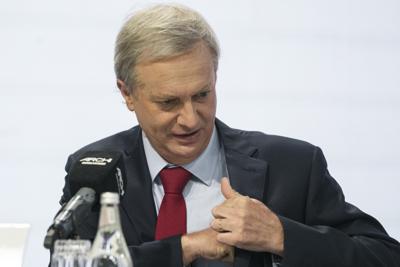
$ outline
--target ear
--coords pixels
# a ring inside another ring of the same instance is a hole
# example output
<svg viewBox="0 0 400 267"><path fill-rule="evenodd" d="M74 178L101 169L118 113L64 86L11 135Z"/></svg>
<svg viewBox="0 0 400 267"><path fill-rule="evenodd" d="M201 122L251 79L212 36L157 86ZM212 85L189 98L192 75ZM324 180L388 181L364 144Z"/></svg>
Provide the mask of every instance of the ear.
<svg viewBox="0 0 400 267"><path fill-rule="evenodd" d="M125 101L127 107L130 111L134 111L135 110L134 105L134 97L128 86L122 80L118 79L117 80L117 85L121 93L121 94Z"/></svg>

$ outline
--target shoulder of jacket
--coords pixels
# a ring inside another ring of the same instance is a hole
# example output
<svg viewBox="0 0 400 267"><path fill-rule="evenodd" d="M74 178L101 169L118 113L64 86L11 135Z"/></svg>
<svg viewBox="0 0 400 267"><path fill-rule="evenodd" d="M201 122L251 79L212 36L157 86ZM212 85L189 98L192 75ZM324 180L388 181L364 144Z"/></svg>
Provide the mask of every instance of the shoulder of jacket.
<svg viewBox="0 0 400 267"><path fill-rule="evenodd" d="M70 155L70 158L74 159L77 158L84 153L88 151L108 151L106 150L114 151L118 151L122 152L128 148L126 147L132 144L138 138L140 130L140 126L136 126L132 128L112 135L101 139L91 143L77 150Z"/></svg>

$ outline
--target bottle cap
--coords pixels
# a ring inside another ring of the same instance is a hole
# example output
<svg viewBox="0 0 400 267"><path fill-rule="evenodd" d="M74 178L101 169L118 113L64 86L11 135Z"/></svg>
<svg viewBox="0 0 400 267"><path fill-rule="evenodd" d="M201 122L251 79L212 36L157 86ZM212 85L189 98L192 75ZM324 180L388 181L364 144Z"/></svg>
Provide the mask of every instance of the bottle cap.
<svg viewBox="0 0 400 267"><path fill-rule="evenodd" d="M100 199L101 204L119 204L119 194L117 193L110 192L106 192L101 194L101 201Z"/></svg>

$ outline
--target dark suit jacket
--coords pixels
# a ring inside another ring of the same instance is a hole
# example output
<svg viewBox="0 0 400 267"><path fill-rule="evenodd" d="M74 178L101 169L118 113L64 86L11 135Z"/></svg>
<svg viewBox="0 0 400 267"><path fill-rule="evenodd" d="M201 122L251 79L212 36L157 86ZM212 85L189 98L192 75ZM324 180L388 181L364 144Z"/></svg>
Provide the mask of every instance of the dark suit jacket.
<svg viewBox="0 0 400 267"><path fill-rule="evenodd" d="M346 203L340 187L330 175L322 151L317 147L302 141L255 132L232 129L217 120L216 124L220 140L224 146L229 176L232 187L240 193L262 201L279 216L284 228L284 246L285 250L282 265L286 267L329 267L350 266L371 267L386 266L391 267L400 266L400 244L388 236L379 222L350 204ZM143 147L140 127L136 127L109 137L84 147L70 156L66 166L66 172L82 152L93 150L110 150L123 152L126 169L127 181L126 194L121 201L121 222L124 234L136 267L182 266L180 235L159 241L154 241L154 234L157 217L153 199L151 181ZM271 255L267 253L259 253L236 249L234 266L247 267L271 266ZM81 230L82 237L93 239L96 233L98 214L94 212ZM61 202L65 203L71 196L67 177Z"/></svg>

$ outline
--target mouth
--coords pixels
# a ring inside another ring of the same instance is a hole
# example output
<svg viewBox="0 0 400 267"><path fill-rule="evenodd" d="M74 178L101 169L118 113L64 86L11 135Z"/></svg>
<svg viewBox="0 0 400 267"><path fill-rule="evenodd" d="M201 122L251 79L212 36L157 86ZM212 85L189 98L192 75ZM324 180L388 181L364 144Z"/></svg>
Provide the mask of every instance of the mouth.
<svg viewBox="0 0 400 267"><path fill-rule="evenodd" d="M198 136L200 132L200 130L197 130L189 133L179 134L173 134L174 138L175 138L181 142L184 143L191 143L196 141Z"/></svg>

